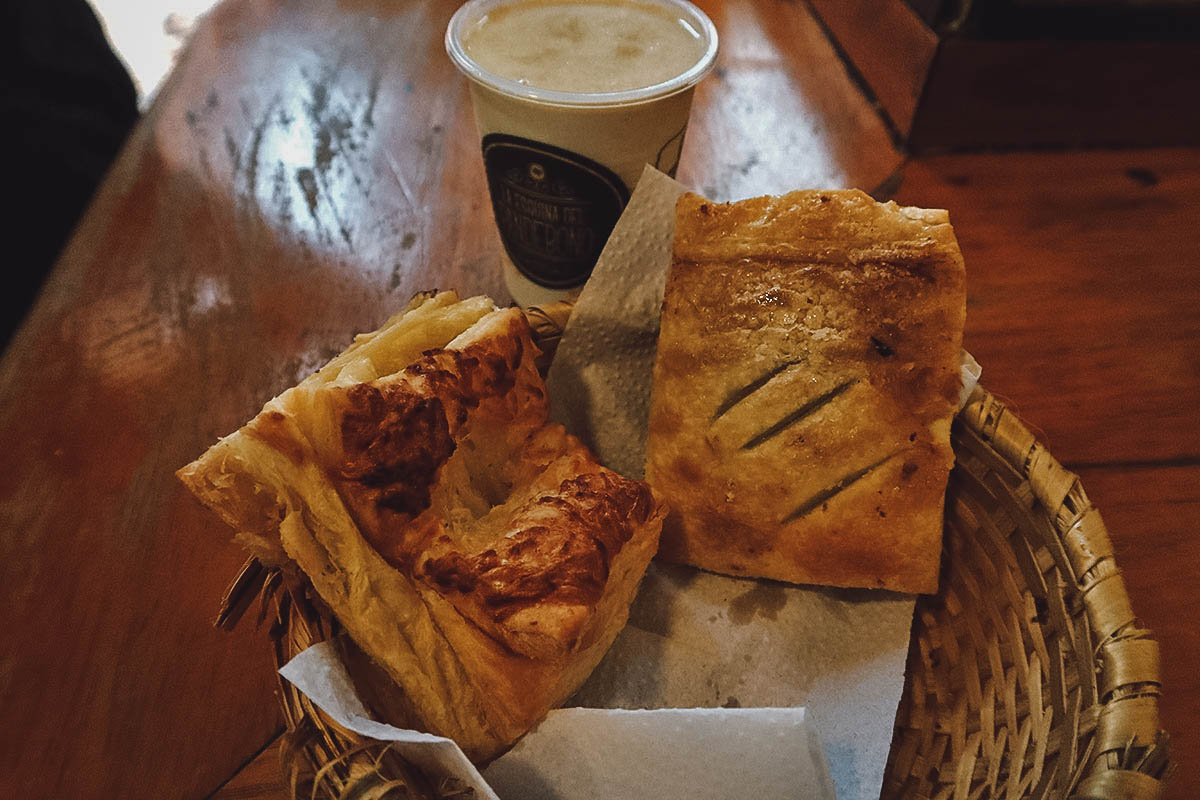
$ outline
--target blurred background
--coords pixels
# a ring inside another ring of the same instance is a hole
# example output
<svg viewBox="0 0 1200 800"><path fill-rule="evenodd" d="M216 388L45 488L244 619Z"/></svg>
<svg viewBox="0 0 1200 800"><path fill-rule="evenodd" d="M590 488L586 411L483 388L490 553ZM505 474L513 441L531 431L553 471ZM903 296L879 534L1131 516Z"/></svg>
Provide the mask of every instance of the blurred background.
<svg viewBox="0 0 1200 800"><path fill-rule="evenodd" d="M969 149L1086 146L1156 146L1200 143L1200 107L1193 101L1200 91L1200 4L1192 0L810 0L851 71L894 132L912 153Z"/></svg>
<svg viewBox="0 0 1200 800"><path fill-rule="evenodd" d="M0 30L6 78L0 82L0 146L7 155L7 186L16 206L5 272L7 291L0 293L0 351L19 324L95 190L138 117L148 107L199 17L216 4L213 0L172 0L166 3L133 0L12 0L5 2Z"/></svg>
<svg viewBox="0 0 1200 800"><path fill-rule="evenodd" d="M169 0L165 2L150 0L91 0L91 4L113 47L129 74L138 94L139 105L143 110L149 105L162 81L169 72L176 56L200 17L216 4L216 0Z"/></svg>

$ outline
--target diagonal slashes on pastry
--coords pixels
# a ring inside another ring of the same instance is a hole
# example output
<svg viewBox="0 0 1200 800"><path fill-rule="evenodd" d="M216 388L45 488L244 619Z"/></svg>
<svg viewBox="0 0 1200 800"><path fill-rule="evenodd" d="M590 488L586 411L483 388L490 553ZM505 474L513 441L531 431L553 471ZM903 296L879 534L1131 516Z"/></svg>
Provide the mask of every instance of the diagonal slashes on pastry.
<svg viewBox="0 0 1200 800"><path fill-rule="evenodd" d="M720 205L689 194L678 200L673 261L666 288L650 415L646 478L666 496L672 510L664 525L660 557L723 573L847 587L877 587L908 592L933 592L937 588L945 487L953 460L949 432L959 386L959 356L965 313L965 268L946 212L878 203L860 191L805 191Z"/></svg>
<svg viewBox="0 0 1200 800"><path fill-rule="evenodd" d="M350 636L340 644L363 699L390 722L453 737L473 760L483 763L503 751L583 682L624 624L638 583L657 545L664 508L646 484L624 478L600 466L581 443L547 420L547 401L527 323L518 309L496 310L486 298L454 302L418 305L391 330L386 326L333 364L271 402L250 422L179 473L202 501L216 509L266 562L301 570Z"/></svg>

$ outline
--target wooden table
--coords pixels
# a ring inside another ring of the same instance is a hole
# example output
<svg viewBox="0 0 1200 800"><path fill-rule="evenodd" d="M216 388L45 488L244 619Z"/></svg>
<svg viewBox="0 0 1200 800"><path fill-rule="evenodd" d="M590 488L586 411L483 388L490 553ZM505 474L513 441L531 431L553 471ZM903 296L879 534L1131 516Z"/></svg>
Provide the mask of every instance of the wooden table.
<svg viewBox="0 0 1200 800"><path fill-rule="evenodd" d="M0 607L6 633L0 652L0 795L19 797L284 797L272 742L280 730L265 632L246 622L231 635L210 627L220 594L243 558L227 531L183 491L171 473L364 330L373 327L420 289L441 285L506 300L465 86L442 52L441 37L453 3L230 0L206 19L102 187L30 317L0 363ZM949 208L969 267L967 346L984 366L986 386L1008 399L1062 462L1077 471L1106 517L1136 609L1163 644L1164 720L1181 767L1167 796L1182 799L1198 794L1200 674L1194 667L1200 617L1193 604L1200 507L1200 236L1200 150L1148 150L947 155L906 162L803 4L757 0L704 1L723 38L719 69L699 90L679 178L718 200L813 186L879 188L906 203Z"/></svg>

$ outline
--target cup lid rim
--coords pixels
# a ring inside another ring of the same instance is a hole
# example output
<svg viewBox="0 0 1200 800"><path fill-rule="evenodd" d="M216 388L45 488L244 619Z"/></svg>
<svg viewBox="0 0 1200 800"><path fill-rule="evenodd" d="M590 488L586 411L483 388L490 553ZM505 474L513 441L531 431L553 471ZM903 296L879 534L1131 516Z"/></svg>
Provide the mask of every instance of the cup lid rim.
<svg viewBox="0 0 1200 800"><path fill-rule="evenodd" d="M446 27L445 48L452 61L460 71L478 83L504 94L535 102L556 105L591 107L627 105L665 97L684 91L697 83L714 68L718 46L718 37L716 29L710 18L689 0L632 0L634 4L653 5L673 8L686 14L691 22L695 22L707 39L705 51L689 69L665 81L644 87L613 92L575 92L534 87L489 71L469 56L462 45L460 34L467 21L500 6L517 3L523 0L470 0L457 10Z"/></svg>

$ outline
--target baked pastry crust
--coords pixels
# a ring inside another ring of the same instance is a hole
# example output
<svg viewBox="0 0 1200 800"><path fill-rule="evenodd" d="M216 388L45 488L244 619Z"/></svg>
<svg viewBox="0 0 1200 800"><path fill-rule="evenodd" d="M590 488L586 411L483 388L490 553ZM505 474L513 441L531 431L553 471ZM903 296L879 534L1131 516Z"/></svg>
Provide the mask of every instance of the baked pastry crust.
<svg viewBox="0 0 1200 800"><path fill-rule="evenodd" d="M937 588L945 485L954 460L948 434L960 383L959 357L965 313L965 268L945 211L880 204L859 191L804 191L722 205L688 194L678 201L673 262L666 288L648 434L647 480L665 495L672 510L663 530L660 557L723 573L847 587L876 587L908 592L933 592Z"/></svg>
<svg viewBox="0 0 1200 800"><path fill-rule="evenodd" d="M347 357L336 371L296 387L272 401L249 423L179 473L186 485L239 531L261 557L286 569L300 569L353 640L341 646L363 696L387 721L451 737L478 763L501 753L584 681L623 626L638 583L656 547L664 509L646 484L623 478L599 465L581 443L547 420L547 398L527 324L519 309L487 310L476 300L429 310L410 330L423 331L419 355L386 342L395 332L376 334L360 343L392 354L387 364L362 365ZM439 343L427 348L427 328L440 326Z"/></svg>

